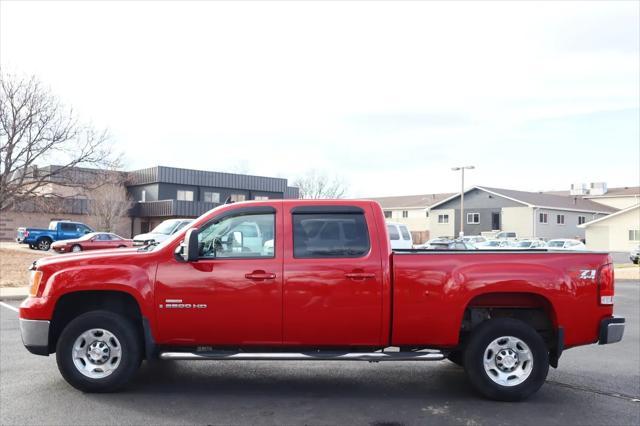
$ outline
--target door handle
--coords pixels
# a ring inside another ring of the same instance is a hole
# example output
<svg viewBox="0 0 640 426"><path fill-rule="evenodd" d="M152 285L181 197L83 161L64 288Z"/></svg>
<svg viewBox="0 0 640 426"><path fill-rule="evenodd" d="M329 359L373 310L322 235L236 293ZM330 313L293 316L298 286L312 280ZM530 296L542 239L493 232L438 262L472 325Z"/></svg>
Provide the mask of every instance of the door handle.
<svg viewBox="0 0 640 426"><path fill-rule="evenodd" d="M362 280L375 278L375 274L373 273L355 272L353 273L346 273L345 276L346 278L354 280Z"/></svg>
<svg viewBox="0 0 640 426"><path fill-rule="evenodd" d="M245 274L245 278L252 280L259 281L275 279L276 278L276 274L272 273L268 273L264 271L252 271L254 272Z"/></svg>

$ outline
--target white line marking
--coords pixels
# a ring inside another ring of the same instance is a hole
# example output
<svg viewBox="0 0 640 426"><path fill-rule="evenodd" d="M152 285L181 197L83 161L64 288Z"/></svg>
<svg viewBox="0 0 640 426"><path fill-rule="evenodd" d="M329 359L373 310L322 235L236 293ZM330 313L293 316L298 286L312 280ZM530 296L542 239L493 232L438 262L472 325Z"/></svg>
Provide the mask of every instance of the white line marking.
<svg viewBox="0 0 640 426"><path fill-rule="evenodd" d="M15 312L19 312L19 309L11 305L7 304L3 302L0 302L0 306L6 307L7 308Z"/></svg>

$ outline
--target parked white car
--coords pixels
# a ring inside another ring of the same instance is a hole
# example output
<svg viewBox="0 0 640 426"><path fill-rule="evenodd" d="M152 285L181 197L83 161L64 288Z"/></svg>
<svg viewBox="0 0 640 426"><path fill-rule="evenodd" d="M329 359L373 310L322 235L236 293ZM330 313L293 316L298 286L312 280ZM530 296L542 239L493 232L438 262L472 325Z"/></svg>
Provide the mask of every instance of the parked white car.
<svg viewBox="0 0 640 426"><path fill-rule="evenodd" d="M639 264L640 260L640 245L639 245L634 248L636 249L631 250L630 255L630 260L635 264Z"/></svg>
<svg viewBox="0 0 640 426"><path fill-rule="evenodd" d="M154 228L151 232L134 236L133 240L135 245L144 245L152 243L159 243L165 240L175 233L189 224L194 220L184 218L182 219L169 219L162 222Z"/></svg>
<svg viewBox="0 0 640 426"><path fill-rule="evenodd" d="M413 249L413 242L411 234L405 224L391 222L387 222L387 228L391 244L391 249Z"/></svg>
<svg viewBox="0 0 640 426"><path fill-rule="evenodd" d="M521 240L517 241L512 241L509 248L520 249L533 249L546 248L547 244L541 240Z"/></svg>
<svg viewBox="0 0 640 426"><path fill-rule="evenodd" d="M554 239L547 242L547 248L550 250L586 250L585 244L578 240L572 239Z"/></svg>
<svg viewBox="0 0 640 426"><path fill-rule="evenodd" d="M486 242L487 240L486 238L482 236L477 235L475 236L466 236L462 237L462 241L466 243L470 243L475 245Z"/></svg>
<svg viewBox="0 0 640 426"><path fill-rule="evenodd" d="M495 239L497 240L490 240L483 243L479 243L475 245L477 249L482 250L489 250L506 249L510 248L509 245L509 241L505 239L499 240Z"/></svg>
<svg viewBox="0 0 640 426"><path fill-rule="evenodd" d="M519 237L518 236L516 232L508 231L502 231L497 234L496 233L495 239L498 240L515 240Z"/></svg>
<svg viewBox="0 0 640 426"><path fill-rule="evenodd" d="M439 237L428 240L424 243L415 245L414 248L417 249L424 249L431 248L432 244L435 243L451 240L451 238L443 237Z"/></svg>

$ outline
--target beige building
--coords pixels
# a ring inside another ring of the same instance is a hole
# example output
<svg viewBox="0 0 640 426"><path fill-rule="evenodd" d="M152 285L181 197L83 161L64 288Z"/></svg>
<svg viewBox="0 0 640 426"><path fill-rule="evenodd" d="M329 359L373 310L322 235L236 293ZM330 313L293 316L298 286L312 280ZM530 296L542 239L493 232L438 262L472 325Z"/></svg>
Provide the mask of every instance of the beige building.
<svg viewBox="0 0 640 426"><path fill-rule="evenodd" d="M640 204L636 204L612 214L586 223L580 226L585 229L585 237L587 247L592 250L626 252L640 244Z"/></svg>
<svg viewBox="0 0 640 426"><path fill-rule="evenodd" d="M620 187L608 188L606 183L591 183L589 184L573 184L570 191L547 191L548 194L568 196L575 196L586 199L618 209L625 209L640 203L640 186L630 187Z"/></svg>

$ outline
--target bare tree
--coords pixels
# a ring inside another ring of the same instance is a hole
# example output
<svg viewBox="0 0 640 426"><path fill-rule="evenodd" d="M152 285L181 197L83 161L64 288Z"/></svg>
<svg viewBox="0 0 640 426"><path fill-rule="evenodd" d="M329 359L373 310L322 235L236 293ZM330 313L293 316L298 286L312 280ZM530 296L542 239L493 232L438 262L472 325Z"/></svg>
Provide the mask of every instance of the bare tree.
<svg viewBox="0 0 640 426"><path fill-rule="evenodd" d="M113 168L119 164L119 157L114 154L109 143L106 131L99 131L88 125L80 124L72 109L64 107L57 98L34 77L24 78L5 74L0 71L0 211L9 208L19 202L37 194L42 187L54 180L60 185L87 185L89 182L75 182L71 179L59 179L77 167ZM54 162L61 166L53 168L37 168L45 162Z"/></svg>
<svg viewBox="0 0 640 426"><path fill-rule="evenodd" d="M335 199L344 198L346 193L346 184L340 177L330 177L326 174L317 170L313 169L308 171L302 176L295 179L293 185L299 188L301 198L306 199Z"/></svg>
<svg viewBox="0 0 640 426"><path fill-rule="evenodd" d="M129 210L132 206L132 202L128 195L125 185L127 178L125 174L114 171L106 171L103 173L104 179L102 185L90 192L89 213L96 216L98 223L98 229L102 231L115 232L117 226L122 217L127 216Z"/></svg>

